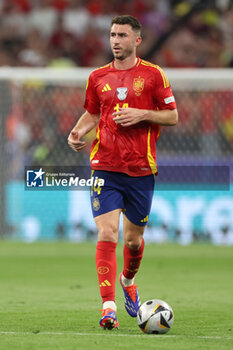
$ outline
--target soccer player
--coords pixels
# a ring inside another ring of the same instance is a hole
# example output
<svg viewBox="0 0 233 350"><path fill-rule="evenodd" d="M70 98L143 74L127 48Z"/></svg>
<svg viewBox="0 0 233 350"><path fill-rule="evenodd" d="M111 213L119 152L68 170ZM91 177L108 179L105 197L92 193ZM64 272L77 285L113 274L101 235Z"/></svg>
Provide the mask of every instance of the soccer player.
<svg viewBox="0 0 233 350"><path fill-rule="evenodd" d="M107 329L118 328L119 324L116 313L117 309L115 299L115 284L117 271L116 250L118 239L119 217L123 211L123 230L124 246L123 250L124 264L119 280L124 292L125 302L125 307L130 316L135 317L140 306L140 300L137 287L133 279L139 268L143 256L144 246L143 234L147 223L151 207L154 185L154 176L157 172L156 159L156 142L160 133L161 126L171 126L177 124L178 116L175 100L167 77L161 68L137 57L136 50L142 41L141 34L141 23L135 18L128 15L116 16L112 21L110 32L110 43L114 58L112 62L92 72L88 80L86 90L86 97L84 106L86 110L72 130L68 138L68 143L72 149L78 152L85 147L85 142L81 138L91 130L96 127L96 138L93 142L90 157L92 175L105 180L104 187L96 186L91 189L92 212L98 229L98 240L96 248L96 263L100 292L103 303L102 316L100 320L100 327Z"/></svg>

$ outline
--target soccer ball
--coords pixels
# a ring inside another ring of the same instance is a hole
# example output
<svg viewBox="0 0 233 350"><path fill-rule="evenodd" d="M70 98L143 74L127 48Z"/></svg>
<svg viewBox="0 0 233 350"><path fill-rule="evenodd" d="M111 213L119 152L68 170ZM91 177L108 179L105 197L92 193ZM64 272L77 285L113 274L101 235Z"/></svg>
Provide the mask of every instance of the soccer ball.
<svg viewBox="0 0 233 350"><path fill-rule="evenodd" d="M141 305L138 311L137 316L137 322L139 327L144 333L151 334L160 334L167 333L172 326L174 321L174 314L172 309L165 301L158 299L153 299L145 302Z"/></svg>

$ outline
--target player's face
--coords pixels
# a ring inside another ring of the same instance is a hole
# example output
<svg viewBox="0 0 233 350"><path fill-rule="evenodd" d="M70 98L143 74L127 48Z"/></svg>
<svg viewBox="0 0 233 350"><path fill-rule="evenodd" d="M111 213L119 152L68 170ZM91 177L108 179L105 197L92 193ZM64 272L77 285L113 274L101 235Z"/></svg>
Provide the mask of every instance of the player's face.
<svg viewBox="0 0 233 350"><path fill-rule="evenodd" d="M113 24L111 28L110 35L110 43L113 54L115 59L123 60L130 56L134 54L136 54L136 48L141 42L141 37L134 31L133 30L130 25L126 24L125 25Z"/></svg>

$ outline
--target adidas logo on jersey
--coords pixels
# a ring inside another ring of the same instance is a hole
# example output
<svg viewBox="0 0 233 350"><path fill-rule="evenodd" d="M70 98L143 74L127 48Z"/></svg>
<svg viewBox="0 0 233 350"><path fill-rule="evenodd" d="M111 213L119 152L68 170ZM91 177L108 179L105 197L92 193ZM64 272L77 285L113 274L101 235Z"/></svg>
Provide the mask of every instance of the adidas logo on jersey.
<svg viewBox="0 0 233 350"><path fill-rule="evenodd" d="M106 85L105 83L104 89L103 87L102 92L111 91L112 90L108 83Z"/></svg>

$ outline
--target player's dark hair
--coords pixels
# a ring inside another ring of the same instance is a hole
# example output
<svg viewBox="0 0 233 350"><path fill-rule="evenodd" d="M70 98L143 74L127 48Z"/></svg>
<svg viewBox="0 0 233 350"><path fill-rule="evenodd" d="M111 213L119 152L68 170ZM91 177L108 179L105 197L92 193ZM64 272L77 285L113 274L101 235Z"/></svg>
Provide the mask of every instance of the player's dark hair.
<svg viewBox="0 0 233 350"><path fill-rule="evenodd" d="M141 34L142 26L138 19L130 15L122 15L114 17L111 23L111 27L114 24L124 25L126 24L130 25L133 30L139 32L139 34Z"/></svg>

